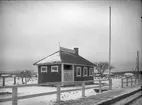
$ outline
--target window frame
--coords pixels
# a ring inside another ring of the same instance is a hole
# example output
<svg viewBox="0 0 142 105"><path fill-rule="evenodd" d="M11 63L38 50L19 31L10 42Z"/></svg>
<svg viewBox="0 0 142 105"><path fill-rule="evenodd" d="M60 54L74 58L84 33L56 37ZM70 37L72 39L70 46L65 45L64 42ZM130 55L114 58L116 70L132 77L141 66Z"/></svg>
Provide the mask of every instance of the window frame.
<svg viewBox="0 0 142 105"><path fill-rule="evenodd" d="M89 70L89 76L93 76L93 69L94 68L90 67ZM91 72L92 74L90 75Z"/></svg>
<svg viewBox="0 0 142 105"><path fill-rule="evenodd" d="M86 77L88 76L88 68L87 67L83 67L83 76ZM86 73L85 75L85 71L86 69Z"/></svg>
<svg viewBox="0 0 142 105"><path fill-rule="evenodd" d="M41 66L40 71L42 73L47 73L48 71L48 67L46 66ZM43 71L43 68L46 68L46 71Z"/></svg>
<svg viewBox="0 0 142 105"><path fill-rule="evenodd" d="M58 72L58 66L51 66L51 73L52 72ZM57 70L53 70L52 68L55 67L57 67Z"/></svg>
<svg viewBox="0 0 142 105"><path fill-rule="evenodd" d="M81 77L81 67L76 67L76 77ZM78 75L78 69L80 71L80 75Z"/></svg>

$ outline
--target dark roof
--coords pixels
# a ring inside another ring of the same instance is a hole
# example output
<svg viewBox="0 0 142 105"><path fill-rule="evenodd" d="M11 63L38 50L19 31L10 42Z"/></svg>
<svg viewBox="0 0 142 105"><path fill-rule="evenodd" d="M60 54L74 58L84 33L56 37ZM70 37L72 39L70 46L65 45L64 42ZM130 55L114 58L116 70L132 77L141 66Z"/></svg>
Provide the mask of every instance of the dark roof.
<svg viewBox="0 0 142 105"><path fill-rule="evenodd" d="M52 54L51 55L44 58L40 60L33 64L36 65L48 64L57 63L69 63L73 64L88 65L94 66L96 65L86 59L75 53L74 50L64 48L60 48L60 50Z"/></svg>
<svg viewBox="0 0 142 105"><path fill-rule="evenodd" d="M60 51L60 54L62 63L73 63L77 64L90 65L95 65L93 63L84 58L79 55L77 55L75 54L62 51Z"/></svg>

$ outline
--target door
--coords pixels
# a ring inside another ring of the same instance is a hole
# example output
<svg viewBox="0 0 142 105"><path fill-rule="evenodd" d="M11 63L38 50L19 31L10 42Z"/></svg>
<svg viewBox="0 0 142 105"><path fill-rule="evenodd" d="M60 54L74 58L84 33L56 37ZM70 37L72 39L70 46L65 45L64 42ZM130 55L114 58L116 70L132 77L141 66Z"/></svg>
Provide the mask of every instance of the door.
<svg viewBox="0 0 142 105"><path fill-rule="evenodd" d="M74 72L73 65L70 65L64 64L64 82L73 82L74 80Z"/></svg>

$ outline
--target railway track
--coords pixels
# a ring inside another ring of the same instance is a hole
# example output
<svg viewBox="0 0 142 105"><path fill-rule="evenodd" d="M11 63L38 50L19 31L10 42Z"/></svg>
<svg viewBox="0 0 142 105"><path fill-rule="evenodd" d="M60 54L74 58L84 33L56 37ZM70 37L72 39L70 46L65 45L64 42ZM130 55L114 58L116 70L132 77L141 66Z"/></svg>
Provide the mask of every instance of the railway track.
<svg viewBox="0 0 142 105"><path fill-rule="evenodd" d="M107 100L103 102L98 103L97 105L134 105L131 103L134 103L134 101L142 97L142 85L141 88L137 90L133 91L132 92L121 95L109 100Z"/></svg>

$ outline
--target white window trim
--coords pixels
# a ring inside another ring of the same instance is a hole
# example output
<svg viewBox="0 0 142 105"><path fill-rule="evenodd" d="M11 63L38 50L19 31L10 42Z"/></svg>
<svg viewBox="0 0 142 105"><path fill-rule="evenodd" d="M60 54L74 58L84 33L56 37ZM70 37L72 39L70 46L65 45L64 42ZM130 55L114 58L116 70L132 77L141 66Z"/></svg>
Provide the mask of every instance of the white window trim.
<svg viewBox="0 0 142 105"><path fill-rule="evenodd" d="M51 73L52 72L58 72L58 66L51 66ZM52 68L55 67L57 67L57 70L53 70Z"/></svg>
<svg viewBox="0 0 142 105"><path fill-rule="evenodd" d="M47 66L41 66L41 73L47 73ZM46 68L46 71L43 71L42 68Z"/></svg>
<svg viewBox="0 0 142 105"><path fill-rule="evenodd" d="M84 67L83 70L83 76L86 77L88 76L88 68L86 67ZM86 69L87 70L87 74L84 74L86 72L84 70Z"/></svg>
<svg viewBox="0 0 142 105"><path fill-rule="evenodd" d="M76 68L77 70L76 71L76 75L77 77L81 77L81 67L78 67ZM80 74L79 76L77 71L79 70L78 69L78 68L79 68Z"/></svg>
<svg viewBox="0 0 142 105"><path fill-rule="evenodd" d="M93 68L89 68L89 76L92 76L93 76ZM90 72L92 72L92 74L90 75Z"/></svg>

